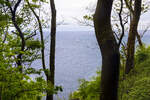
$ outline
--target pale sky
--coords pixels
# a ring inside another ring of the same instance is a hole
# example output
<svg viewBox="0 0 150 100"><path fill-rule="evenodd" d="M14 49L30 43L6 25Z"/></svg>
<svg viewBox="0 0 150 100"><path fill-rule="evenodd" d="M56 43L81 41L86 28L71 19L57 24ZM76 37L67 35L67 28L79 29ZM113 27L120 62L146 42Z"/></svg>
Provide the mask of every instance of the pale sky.
<svg viewBox="0 0 150 100"><path fill-rule="evenodd" d="M69 31L76 30L91 30L91 28L87 27L85 27L78 25L77 21L73 18L76 18L81 19L86 13L87 15L87 12L86 7L87 7L94 4L94 2L97 2L97 0L55 0L56 7L57 11L57 15L58 19L63 19L65 23L68 23L68 25L63 25L58 27L58 29L66 31L67 30L71 30ZM141 28L147 25L150 25L150 19L149 21L150 15L150 11L147 13L142 16L141 15L140 26L141 24L140 28Z"/></svg>
<svg viewBox="0 0 150 100"><path fill-rule="evenodd" d="M87 11L85 10L87 6L89 6L92 2L93 1L97 1L95 0L55 0L55 1L57 12L59 16L63 16L67 21L71 19L73 18L71 17L81 17L86 14L85 12Z"/></svg>
<svg viewBox="0 0 150 100"><path fill-rule="evenodd" d="M65 23L68 23L68 25L59 26L58 28L61 30L64 30L65 32L66 29L71 31L74 30L85 30L89 29L90 30L92 29L88 27L88 29L87 27L79 26L77 22L74 18L76 18L80 19L87 13L86 8L88 6L94 2L92 1L97 1L95 0L55 0L56 7L57 11L58 18L63 19Z"/></svg>

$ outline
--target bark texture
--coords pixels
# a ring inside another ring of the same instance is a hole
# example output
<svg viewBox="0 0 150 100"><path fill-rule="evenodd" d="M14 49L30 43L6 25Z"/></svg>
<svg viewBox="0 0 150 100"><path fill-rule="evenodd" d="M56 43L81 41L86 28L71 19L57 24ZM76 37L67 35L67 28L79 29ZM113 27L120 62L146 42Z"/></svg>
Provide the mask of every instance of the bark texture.
<svg viewBox="0 0 150 100"><path fill-rule="evenodd" d="M50 63L49 68L50 66L50 77L49 75L48 79L53 85L54 87L55 83L55 53L56 39L56 11L55 4L54 0L50 0L51 14L52 14L51 17L52 17L51 20L51 32L50 37L51 35L50 48L50 56L49 57ZM47 95L47 100L53 100L53 95L52 94L48 95L50 94Z"/></svg>
<svg viewBox="0 0 150 100"><path fill-rule="evenodd" d="M96 36L101 52L102 56L102 68L101 81L101 85L100 100L118 100L117 97L118 83L119 77L119 73L120 59L119 48L115 38L113 34L113 32L111 26L111 13L113 0L98 0L96 11L94 17L94 24Z"/></svg>
<svg viewBox="0 0 150 100"><path fill-rule="evenodd" d="M139 21L140 20L141 10L141 6L142 0L135 0L134 5L133 18L131 20L129 33L127 45L127 55L126 64L125 73L128 74L131 70L132 68L133 70L134 64L134 59L135 47L135 43L136 37L138 34L137 30ZM142 43L140 42L138 43L142 45ZM139 36L138 39L139 41Z"/></svg>

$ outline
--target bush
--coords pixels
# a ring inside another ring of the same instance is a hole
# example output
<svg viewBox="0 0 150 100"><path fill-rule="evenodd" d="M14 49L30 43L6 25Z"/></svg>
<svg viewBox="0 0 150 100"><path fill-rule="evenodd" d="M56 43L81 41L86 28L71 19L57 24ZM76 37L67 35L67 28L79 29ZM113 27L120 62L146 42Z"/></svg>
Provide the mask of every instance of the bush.
<svg viewBox="0 0 150 100"><path fill-rule="evenodd" d="M100 84L100 72L97 72L97 76L93 77L92 78L90 81L88 81L84 79L80 79L79 81L80 85L77 91L76 91L72 94L70 98L79 98L81 100L97 100L99 97L100 87L99 82Z"/></svg>
<svg viewBox="0 0 150 100"><path fill-rule="evenodd" d="M124 76L124 71L123 66L120 70L120 80L118 96L119 100L150 100L150 47L141 47L143 48L139 48L136 50L135 59L135 67L129 74ZM80 85L77 91L76 91L70 96L73 98L78 98L81 100L99 100L100 92L99 94L100 88L100 71L92 80L88 81L84 79L80 80Z"/></svg>

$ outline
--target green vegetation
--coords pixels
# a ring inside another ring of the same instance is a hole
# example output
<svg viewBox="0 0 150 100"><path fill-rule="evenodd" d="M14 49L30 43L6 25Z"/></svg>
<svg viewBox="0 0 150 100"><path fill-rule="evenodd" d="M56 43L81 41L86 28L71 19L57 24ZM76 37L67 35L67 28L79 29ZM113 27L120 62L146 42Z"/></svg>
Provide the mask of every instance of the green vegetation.
<svg viewBox="0 0 150 100"><path fill-rule="evenodd" d="M43 77L42 78L41 72L44 70L40 69L39 70L29 67L32 62L37 59L40 59L40 55L37 53L41 47L39 42L37 40L33 40L33 38L27 41L27 48L29 49L24 52L21 52L20 49L20 38L19 38L13 34L7 34L7 39L6 37L5 42L3 38L0 38L0 90L1 100L40 100L41 97L45 95L44 92L46 91L51 94L56 93L58 93L56 92L62 88L57 86L55 89L53 89L51 84L47 84L47 83ZM22 66L16 66L16 63L14 63L18 60L17 55L18 52L20 52L25 55L23 58L24 65ZM29 76L31 75L34 74L38 76L34 79L33 79ZM23 72L20 72L20 68L22 69L23 67ZM0 34L1 37L3 37L3 34ZM29 47L31 46L32 48Z"/></svg>
<svg viewBox="0 0 150 100"><path fill-rule="evenodd" d="M70 99L73 98L79 98L81 100L98 100L99 98L100 86L99 82L100 84L100 72L97 72L97 76L93 77L92 78L90 81L88 81L84 79L80 79L79 81L80 85L77 91L76 91L72 94L70 95Z"/></svg>
<svg viewBox="0 0 150 100"><path fill-rule="evenodd" d="M123 71L120 72L120 81L119 90L118 94L119 100L150 100L150 75L149 70L150 72L150 47L141 47L143 48L138 48L135 55L135 59L136 63L135 62L135 67L130 73L126 75L122 73ZM93 77L92 80L88 81L84 79L80 80L80 85L77 91L76 91L72 94L71 94L70 98L78 98L81 100L99 100L100 85L100 72L98 72L97 76ZM122 70L124 68L120 69ZM121 66L123 67L124 65Z"/></svg>
<svg viewBox="0 0 150 100"><path fill-rule="evenodd" d="M55 64L56 30L57 23L56 22L57 17L55 5L55 0L0 0L0 100L41 100L42 96L46 96L46 100L53 100L53 95L62 90L61 86L55 86ZM86 14L83 18L86 21L82 23L88 26L93 26L94 22L95 33L98 45L100 49L102 57L102 74L99 72L97 72L97 76L93 77L90 81L83 79L80 80L80 85L79 89L70 95L70 98L78 98L81 100L119 100L139 100L150 100L150 90L148 90L150 87L150 76L149 72L150 68L149 66L150 60L150 47L144 47L142 42L141 37L138 32L138 28L141 15L149 10L149 3L144 0L121 0L113 3L114 0L98 0L96 10L90 14ZM44 29L51 29L50 33L49 50L44 46L46 45L45 40ZM45 59L46 57L45 50L49 51L49 66ZM32 66L33 62L38 60L40 59L42 65ZM138 40L140 46L135 53L136 39ZM124 36L126 31L128 34L128 41L123 41ZM31 75L35 74L35 78L32 79ZM111 17L112 8L114 10L113 15ZM143 35L148 29L147 27L143 33ZM92 22L92 25L86 22ZM49 6L51 8L44 8ZM46 78L44 80L44 74ZM37 69L41 67L41 69ZM120 83L118 86L118 82Z"/></svg>
<svg viewBox="0 0 150 100"><path fill-rule="evenodd" d="M34 21L36 20L32 14L30 10L29 5L27 3L28 0L23 1L21 0L12 1L6 0L0 0L0 100L41 100L41 98L47 94L51 94L49 95L55 94L59 91L63 91L62 90L61 86L55 86L49 81L45 80L42 73L50 70L46 68L44 69L37 69L41 67L42 66L35 66L33 69L32 63L37 60L42 58L41 57L40 51L44 46L37 37L36 38L38 29L38 24ZM35 10L39 10L40 11L41 6L36 2L46 3L46 1L44 0L30 0L31 5L30 6L31 7ZM43 26L44 20L41 19L43 23L41 23ZM30 77L34 74L35 78ZM18 10L16 9L19 8Z"/></svg>

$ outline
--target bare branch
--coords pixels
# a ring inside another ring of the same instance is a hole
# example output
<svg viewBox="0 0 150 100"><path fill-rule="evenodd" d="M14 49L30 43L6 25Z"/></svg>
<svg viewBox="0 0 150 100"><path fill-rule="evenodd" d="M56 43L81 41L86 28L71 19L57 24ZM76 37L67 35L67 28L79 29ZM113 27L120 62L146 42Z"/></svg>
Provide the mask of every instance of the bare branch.
<svg viewBox="0 0 150 100"><path fill-rule="evenodd" d="M72 18L75 19L80 25L84 26L88 26L93 27L95 26L87 20L80 20L76 18Z"/></svg>
<svg viewBox="0 0 150 100"><path fill-rule="evenodd" d="M15 14L18 7L22 0L18 0L14 7L14 11L13 9L14 13Z"/></svg>
<svg viewBox="0 0 150 100"><path fill-rule="evenodd" d="M122 33L119 40L118 46L120 47L120 45L124 36L124 32L125 34L124 30L124 26L122 18L122 14L123 6L123 0L119 0L121 1L121 6L120 10L119 15L120 24L122 29Z"/></svg>
<svg viewBox="0 0 150 100"><path fill-rule="evenodd" d="M127 0L124 0L127 7L132 13L134 12L133 7L132 9L131 2L133 0L130 0L130 5Z"/></svg>
<svg viewBox="0 0 150 100"><path fill-rule="evenodd" d="M149 30L150 26L149 24L145 29L141 35L141 38L143 38L143 37L148 30Z"/></svg>
<svg viewBox="0 0 150 100"><path fill-rule="evenodd" d="M37 36L36 31L33 31L35 32L27 37L26 38L25 40L27 40L35 36L36 34Z"/></svg>

